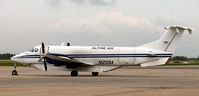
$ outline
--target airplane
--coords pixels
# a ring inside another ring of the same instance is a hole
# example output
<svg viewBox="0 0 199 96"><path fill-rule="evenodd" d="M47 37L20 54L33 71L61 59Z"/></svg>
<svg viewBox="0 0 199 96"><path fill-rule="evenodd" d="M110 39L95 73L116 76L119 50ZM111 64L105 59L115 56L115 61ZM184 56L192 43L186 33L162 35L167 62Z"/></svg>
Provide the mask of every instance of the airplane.
<svg viewBox="0 0 199 96"><path fill-rule="evenodd" d="M166 31L159 39L149 43L136 47L123 47L101 46L70 46L70 44L62 44L58 46L45 45L42 41L42 45L36 46L30 50L16 55L11 58L12 61L29 65L35 68L45 71L54 71L58 70L63 71L69 71L71 72L71 76L78 76L78 72L92 72L92 76L98 76L99 72L106 72L114 70L123 66L126 66L139 65L142 67L161 65L165 64L171 57L176 48L178 42L184 32L184 31L188 31L190 35L192 32L192 28L177 26L173 26L169 27L165 27ZM16 69L16 63L13 72L12 70L12 75L18 75Z"/></svg>

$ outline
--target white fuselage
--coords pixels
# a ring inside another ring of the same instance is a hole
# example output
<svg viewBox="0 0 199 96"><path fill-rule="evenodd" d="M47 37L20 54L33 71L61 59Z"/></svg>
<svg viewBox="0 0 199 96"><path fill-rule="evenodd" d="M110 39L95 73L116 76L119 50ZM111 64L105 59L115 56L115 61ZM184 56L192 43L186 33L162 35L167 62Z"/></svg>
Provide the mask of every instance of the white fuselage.
<svg viewBox="0 0 199 96"><path fill-rule="evenodd" d="M83 47L79 46L47 46L46 48L47 54L53 55L56 56L63 56L67 58L71 58L79 61L84 63L91 64L94 66L127 66L139 64L156 60L163 58L167 58L172 56L171 52L156 50L146 48L136 47L118 47L98 46L87 46ZM36 68L41 69L43 69L43 63L39 61L41 53L41 46L35 46L32 51L24 52L13 57L12 60L13 60L17 62L25 64L29 64ZM57 62L52 60L48 60L48 63L49 69L54 70L67 70L66 66L62 65L59 66L59 63L61 62ZM71 70L70 67L69 70ZM61 69L59 68L62 67Z"/></svg>

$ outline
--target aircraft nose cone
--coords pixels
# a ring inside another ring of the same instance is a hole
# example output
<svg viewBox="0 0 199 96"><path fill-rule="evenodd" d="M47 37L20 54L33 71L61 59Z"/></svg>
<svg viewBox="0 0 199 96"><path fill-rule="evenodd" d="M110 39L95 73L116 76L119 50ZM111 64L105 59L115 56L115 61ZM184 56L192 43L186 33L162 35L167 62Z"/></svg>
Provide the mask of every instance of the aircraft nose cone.
<svg viewBox="0 0 199 96"><path fill-rule="evenodd" d="M16 55L12 57L11 56L11 61L18 62L19 62L19 57L18 59Z"/></svg>
<svg viewBox="0 0 199 96"><path fill-rule="evenodd" d="M11 56L11 61L15 61L16 57L14 55L12 58Z"/></svg>

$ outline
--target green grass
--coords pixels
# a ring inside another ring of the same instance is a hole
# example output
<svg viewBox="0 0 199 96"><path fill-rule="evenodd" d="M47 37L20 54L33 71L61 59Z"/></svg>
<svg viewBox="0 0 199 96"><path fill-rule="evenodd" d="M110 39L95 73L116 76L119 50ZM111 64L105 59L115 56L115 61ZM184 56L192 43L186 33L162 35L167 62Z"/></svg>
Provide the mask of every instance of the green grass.
<svg viewBox="0 0 199 96"><path fill-rule="evenodd" d="M199 65L199 60L185 61L178 61L174 60L176 61L171 61L167 64L166 65L176 66L179 65Z"/></svg>
<svg viewBox="0 0 199 96"><path fill-rule="evenodd" d="M10 60L0 60L0 66L13 66L14 63ZM18 63L17 63L17 66L27 66L22 64Z"/></svg>
<svg viewBox="0 0 199 96"><path fill-rule="evenodd" d="M159 65L162 66L177 66L175 67L180 66L185 66L183 67L188 66L199 66L199 64L165 64L163 65Z"/></svg>

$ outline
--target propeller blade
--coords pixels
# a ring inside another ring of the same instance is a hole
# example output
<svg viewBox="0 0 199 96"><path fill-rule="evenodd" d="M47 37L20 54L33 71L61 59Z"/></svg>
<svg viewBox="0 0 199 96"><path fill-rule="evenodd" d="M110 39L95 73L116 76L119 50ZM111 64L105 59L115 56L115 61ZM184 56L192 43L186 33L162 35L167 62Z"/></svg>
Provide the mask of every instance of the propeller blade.
<svg viewBox="0 0 199 96"><path fill-rule="evenodd" d="M46 58L42 56L43 55L45 54L45 46L43 42L42 41L41 50L42 52L41 57L39 60L40 62L43 58L44 62L43 60L44 66L45 71L47 71L47 65Z"/></svg>
<svg viewBox="0 0 199 96"><path fill-rule="evenodd" d="M42 54L45 54L45 46L43 42L42 43Z"/></svg>
<svg viewBox="0 0 199 96"><path fill-rule="evenodd" d="M47 63L45 57L44 59L44 66L46 72L47 70Z"/></svg>

